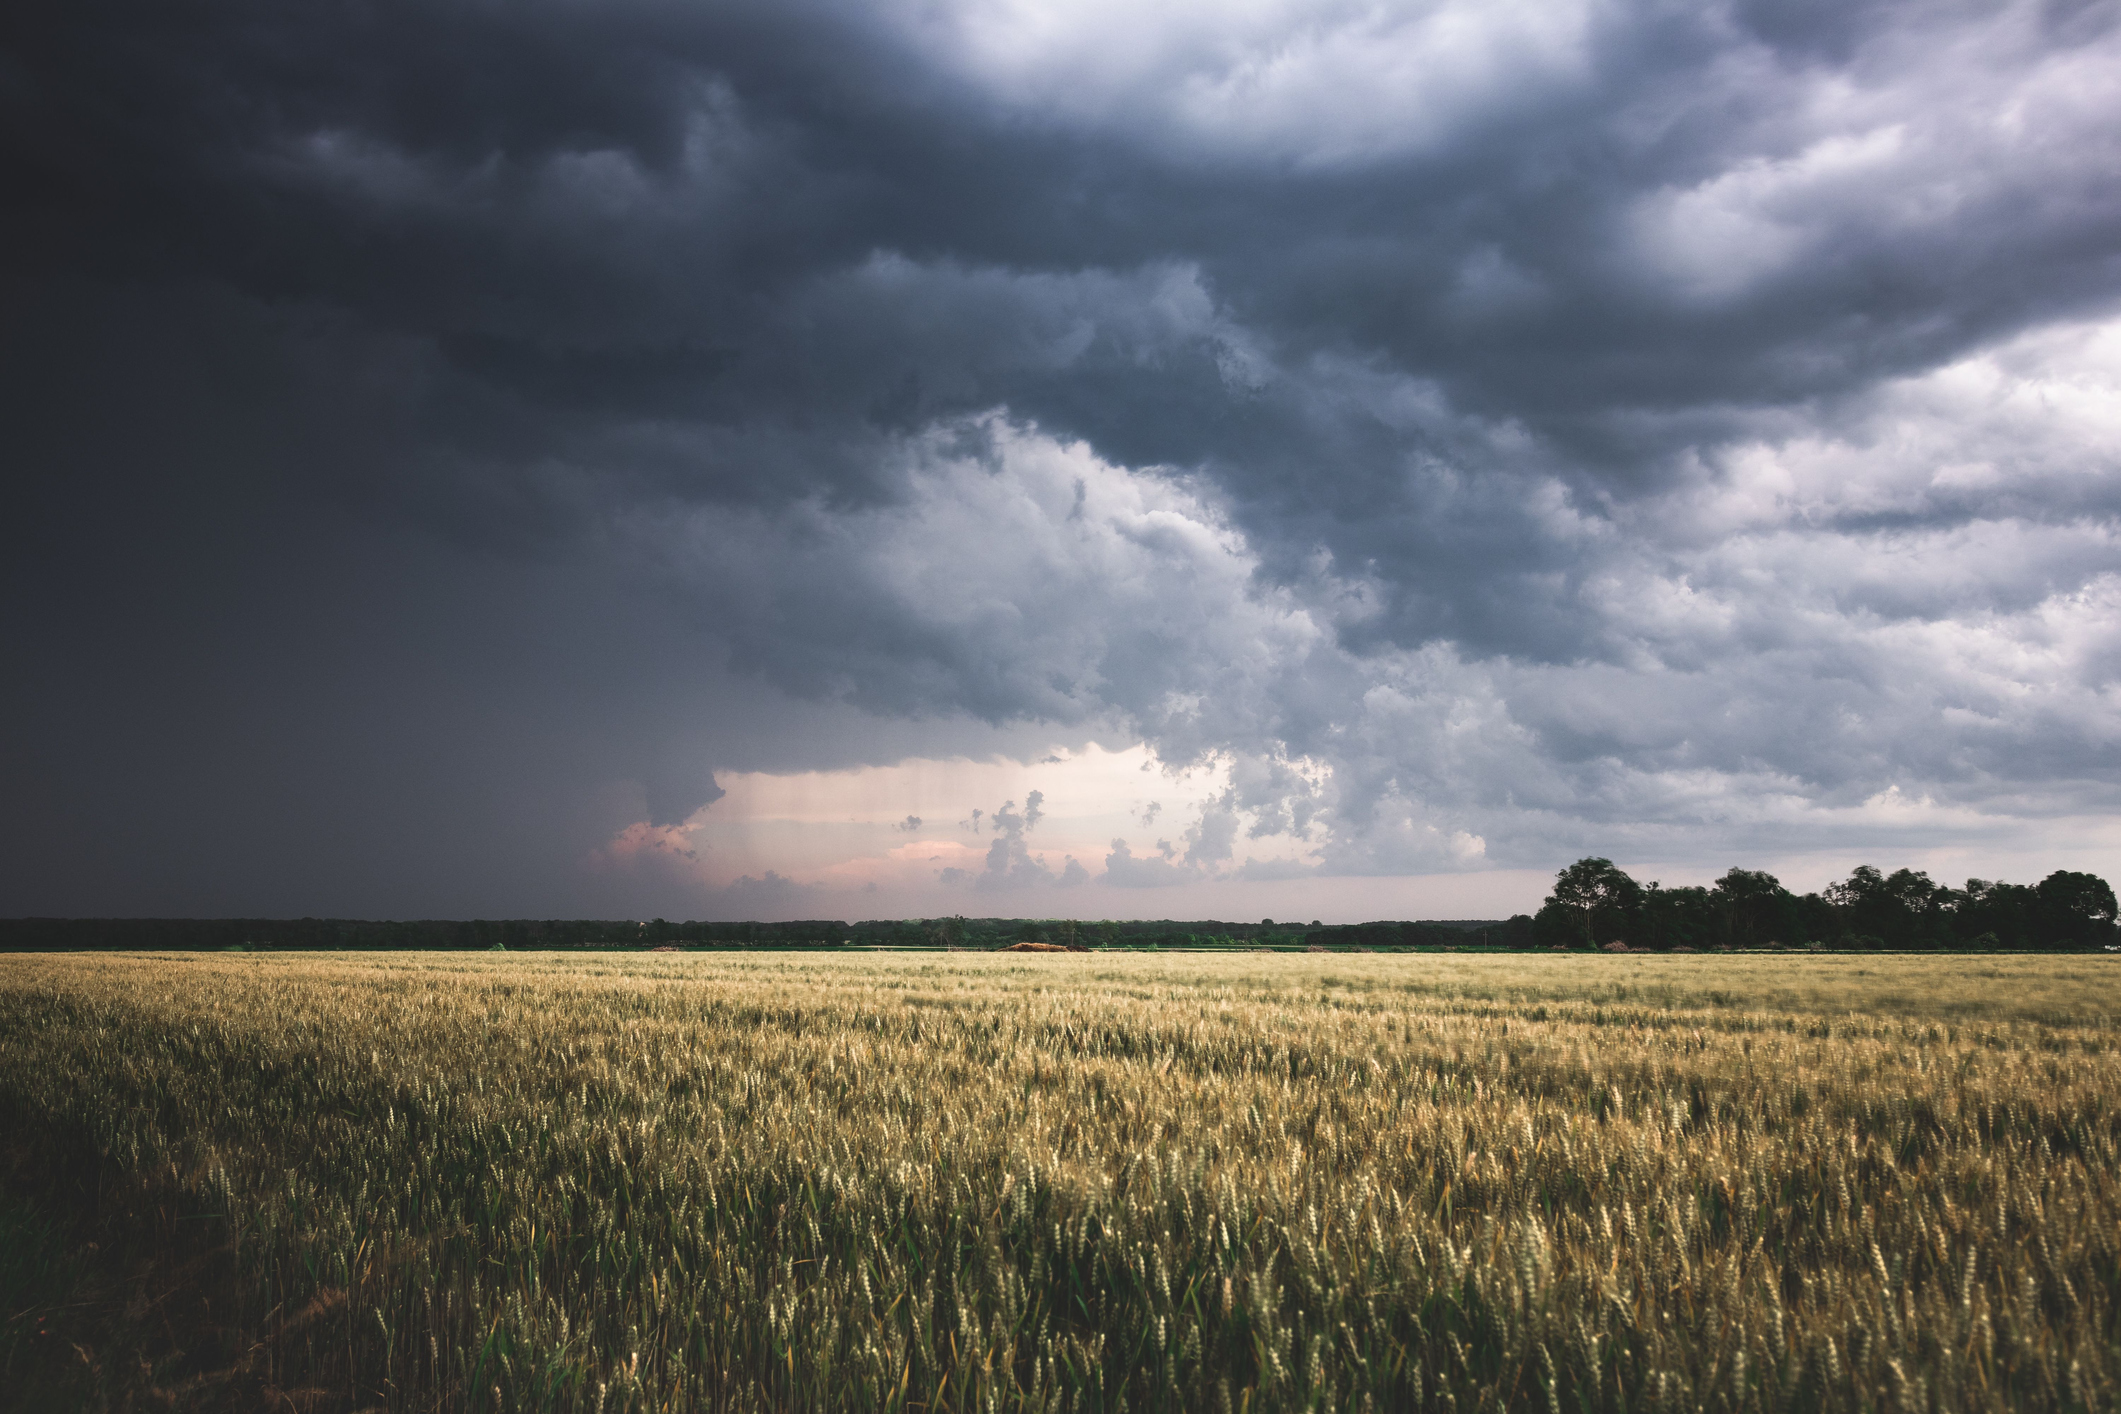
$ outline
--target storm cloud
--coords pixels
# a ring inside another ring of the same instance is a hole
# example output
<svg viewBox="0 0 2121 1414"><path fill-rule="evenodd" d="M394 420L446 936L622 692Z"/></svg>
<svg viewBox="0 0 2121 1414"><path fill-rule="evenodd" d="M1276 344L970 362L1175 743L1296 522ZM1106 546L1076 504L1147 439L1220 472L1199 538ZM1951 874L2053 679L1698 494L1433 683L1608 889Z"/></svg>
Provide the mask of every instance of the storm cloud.
<svg viewBox="0 0 2121 1414"><path fill-rule="evenodd" d="M625 829L670 830L719 797L716 776L1147 741L1165 763L1227 773L1209 804L1105 859L1106 884L1548 867L1584 851L1672 860L2104 829L2121 791L2121 318L2121 10L2110 4L738 4L88 3L0 19L8 481L5 909L54 912L634 913L819 906L810 885L748 874L723 898L582 867ZM984 887L1043 888L1029 806L992 840ZM1246 841L1297 841L1306 862L1243 861Z"/></svg>

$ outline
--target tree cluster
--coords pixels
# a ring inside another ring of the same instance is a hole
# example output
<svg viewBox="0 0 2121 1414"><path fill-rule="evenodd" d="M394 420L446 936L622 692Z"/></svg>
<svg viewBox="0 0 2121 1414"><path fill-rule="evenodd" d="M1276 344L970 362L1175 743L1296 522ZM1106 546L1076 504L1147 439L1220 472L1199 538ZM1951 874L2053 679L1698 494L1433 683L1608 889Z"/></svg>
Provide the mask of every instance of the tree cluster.
<svg viewBox="0 0 2121 1414"><path fill-rule="evenodd" d="M1766 872L1733 868L1710 887L1641 884L1606 858L1580 859L1559 872L1552 891L1526 931L1533 946L1587 949L1622 945L1643 950L1817 947L1863 950L2069 951L2102 948L2117 943L2115 891L2104 880L2092 874L2058 870L2034 886L1970 878L1963 889L1937 883L1924 872L1901 869L1888 875L1867 864L1820 892L1796 895Z"/></svg>

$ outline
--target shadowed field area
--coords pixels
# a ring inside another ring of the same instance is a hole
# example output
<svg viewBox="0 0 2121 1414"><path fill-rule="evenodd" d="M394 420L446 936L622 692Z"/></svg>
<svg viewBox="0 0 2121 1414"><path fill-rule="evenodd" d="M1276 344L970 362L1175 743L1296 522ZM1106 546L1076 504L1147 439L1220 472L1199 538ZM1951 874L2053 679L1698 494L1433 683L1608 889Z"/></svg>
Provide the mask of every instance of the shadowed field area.
<svg viewBox="0 0 2121 1414"><path fill-rule="evenodd" d="M2119 969L2105 958L1327 955L205 955L0 957L0 1125L9 1139L0 1238L8 1386L65 1407L389 1409L1901 1409L2111 1408L2117 1388Z"/></svg>

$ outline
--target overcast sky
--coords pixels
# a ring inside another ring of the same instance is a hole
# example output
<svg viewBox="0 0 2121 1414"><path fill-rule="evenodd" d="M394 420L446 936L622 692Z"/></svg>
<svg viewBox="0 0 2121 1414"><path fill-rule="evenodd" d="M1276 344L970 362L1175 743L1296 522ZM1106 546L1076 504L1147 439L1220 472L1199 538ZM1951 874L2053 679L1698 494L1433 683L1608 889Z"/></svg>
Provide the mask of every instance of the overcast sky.
<svg viewBox="0 0 2121 1414"><path fill-rule="evenodd" d="M419 916L1492 916L1535 905L1556 867L1593 852L1669 884L1748 864L1812 888L1862 862L2028 881L2058 866L2121 874L2121 6L2112 3L1190 0L879 0L875 2L91 0L10 7L0 22L0 378L6 471L1 913Z"/></svg>

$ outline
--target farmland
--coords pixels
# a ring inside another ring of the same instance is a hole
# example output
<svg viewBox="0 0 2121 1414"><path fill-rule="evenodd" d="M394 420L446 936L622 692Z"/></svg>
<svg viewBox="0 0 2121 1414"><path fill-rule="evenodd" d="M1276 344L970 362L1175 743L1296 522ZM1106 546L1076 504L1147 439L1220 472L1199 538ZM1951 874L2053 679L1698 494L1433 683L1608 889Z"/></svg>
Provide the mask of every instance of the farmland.
<svg viewBox="0 0 2121 1414"><path fill-rule="evenodd" d="M873 1409L1002 1410L2110 1408L2121 1385L2120 964L2102 957L756 954L398 954L19 955L0 959L0 1130L11 1137L0 1272L10 1276L5 1378L81 1408L159 1394L162 1407L453 1410ZM130 1304L55 1358L34 1337L80 1307L130 1281Z"/></svg>

